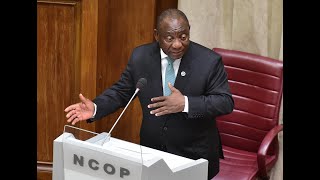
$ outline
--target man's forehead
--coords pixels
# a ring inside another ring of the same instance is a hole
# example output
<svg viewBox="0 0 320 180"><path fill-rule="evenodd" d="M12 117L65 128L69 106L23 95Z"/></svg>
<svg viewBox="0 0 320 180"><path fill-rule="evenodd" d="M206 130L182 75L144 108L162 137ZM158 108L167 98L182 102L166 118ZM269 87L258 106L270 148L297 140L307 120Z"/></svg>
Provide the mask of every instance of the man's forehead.
<svg viewBox="0 0 320 180"><path fill-rule="evenodd" d="M182 18L176 19L178 18L173 19L171 18L167 18L161 23L160 30L160 31L165 32L181 32L189 29L189 27L185 20Z"/></svg>
<svg viewBox="0 0 320 180"><path fill-rule="evenodd" d="M187 25L187 23L184 18L180 17L168 17L164 18L161 24L163 25L178 24L183 24Z"/></svg>

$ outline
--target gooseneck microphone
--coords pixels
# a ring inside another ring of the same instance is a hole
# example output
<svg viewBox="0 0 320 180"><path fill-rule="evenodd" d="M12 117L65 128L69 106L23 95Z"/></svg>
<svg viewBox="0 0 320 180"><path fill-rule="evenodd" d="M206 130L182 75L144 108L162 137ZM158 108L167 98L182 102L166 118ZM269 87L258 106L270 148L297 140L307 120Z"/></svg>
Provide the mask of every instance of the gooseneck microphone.
<svg viewBox="0 0 320 180"><path fill-rule="evenodd" d="M126 109L137 93L145 87L147 83L147 80L144 78L140 78L137 83L136 85L136 89L134 94L133 94L131 98L121 113L116 121L112 127L109 132L109 134L110 136L113 129L123 114Z"/></svg>
<svg viewBox="0 0 320 180"><path fill-rule="evenodd" d="M137 83L136 86L137 89L140 89L138 91L143 89L146 85L147 84L147 80L144 78L140 78Z"/></svg>

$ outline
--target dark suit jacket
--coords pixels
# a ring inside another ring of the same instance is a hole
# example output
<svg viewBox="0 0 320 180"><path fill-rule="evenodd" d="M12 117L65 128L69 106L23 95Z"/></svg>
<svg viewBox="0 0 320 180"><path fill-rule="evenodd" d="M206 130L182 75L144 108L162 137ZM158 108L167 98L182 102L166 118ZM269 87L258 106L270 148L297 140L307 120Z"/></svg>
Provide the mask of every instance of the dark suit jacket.
<svg viewBox="0 0 320 180"><path fill-rule="evenodd" d="M215 117L233 112L234 103L228 85L227 77L221 57L213 51L194 42L190 42L190 46L182 58L174 86L184 95L188 97L189 103L189 113L183 112L156 117L155 115L150 114L150 109L146 106L151 103L151 97L163 96L163 92L161 72L160 47L157 42L152 43L140 46L134 49L128 64L119 81L93 100L97 105L97 112L95 118L88 121L89 122L99 119L115 111L119 108L125 106L134 93L137 81L141 78L147 78L147 85L138 94L139 99L142 107L143 117L140 133L140 142L142 145L168 152L193 159L206 158L209 162L208 176L210 180L219 170L219 157L223 158L222 148L220 142L220 137L216 125ZM180 75L183 70L185 72L185 76Z"/></svg>

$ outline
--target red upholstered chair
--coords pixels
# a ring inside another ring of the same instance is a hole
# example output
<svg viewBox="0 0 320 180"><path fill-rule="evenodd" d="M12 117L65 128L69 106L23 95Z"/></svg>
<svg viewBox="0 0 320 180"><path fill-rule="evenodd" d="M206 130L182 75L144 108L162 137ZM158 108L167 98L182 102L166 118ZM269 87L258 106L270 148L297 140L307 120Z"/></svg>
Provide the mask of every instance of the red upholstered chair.
<svg viewBox="0 0 320 180"><path fill-rule="evenodd" d="M213 48L214 51L221 55L228 75L230 88L235 102L235 107L232 113L228 115L217 117L217 126L219 130L225 159L220 159L220 172L212 180L251 180L259 178L264 179L269 179L268 174L269 170L274 166L278 158L279 147L278 142L278 134L283 128L279 123L279 113L281 104L283 85L283 65L282 61L249 53L218 48Z"/></svg>

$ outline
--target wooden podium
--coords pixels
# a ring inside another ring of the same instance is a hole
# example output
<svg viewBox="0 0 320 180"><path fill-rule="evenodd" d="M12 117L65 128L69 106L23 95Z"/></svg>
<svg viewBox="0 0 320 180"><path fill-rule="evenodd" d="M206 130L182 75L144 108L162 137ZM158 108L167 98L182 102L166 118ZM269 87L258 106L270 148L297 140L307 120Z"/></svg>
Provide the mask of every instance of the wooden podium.
<svg viewBox="0 0 320 180"><path fill-rule="evenodd" d="M68 132L65 132L54 140L53 149L53 180L103 180L107 179L114 180L185 180L207 180L208 162L206 159L202 159L194 160L154 149L143 146L111 137L106 133L97 134L86 140L82 140L75 138L73 134Z"/></svg>

